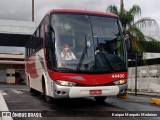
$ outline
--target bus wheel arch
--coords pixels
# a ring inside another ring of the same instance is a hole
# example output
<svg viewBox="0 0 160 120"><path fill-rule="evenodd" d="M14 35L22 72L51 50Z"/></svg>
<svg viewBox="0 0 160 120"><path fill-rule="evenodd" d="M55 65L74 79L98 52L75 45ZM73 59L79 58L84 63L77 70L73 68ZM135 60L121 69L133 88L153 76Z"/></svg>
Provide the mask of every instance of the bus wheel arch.
<svg viewBox="0 0 160 120"><path fill-rule="evenodd" d="M27 77L27 85L30 87L29 74Z"/></svg>
<svg viewBox="0 0 160 120"><path fill-rule="evenodd" d="M30 80L29 74L27 77L27 86L30 87L31 87Z"/></svg>

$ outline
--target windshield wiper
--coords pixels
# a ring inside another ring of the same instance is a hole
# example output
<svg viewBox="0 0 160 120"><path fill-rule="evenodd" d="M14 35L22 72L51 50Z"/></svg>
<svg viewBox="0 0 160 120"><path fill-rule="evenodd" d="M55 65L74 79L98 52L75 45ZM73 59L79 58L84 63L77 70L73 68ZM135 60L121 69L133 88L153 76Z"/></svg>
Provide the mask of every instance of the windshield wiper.
<svg viewBox="0 0 160 120"><path fill-rule="evenodd" d="M78 64L76 70L79 71L81 67L85 56L87 52L87 47L88 49L86 37L85 35L85 46L83 52L81 56Z"/></svg>

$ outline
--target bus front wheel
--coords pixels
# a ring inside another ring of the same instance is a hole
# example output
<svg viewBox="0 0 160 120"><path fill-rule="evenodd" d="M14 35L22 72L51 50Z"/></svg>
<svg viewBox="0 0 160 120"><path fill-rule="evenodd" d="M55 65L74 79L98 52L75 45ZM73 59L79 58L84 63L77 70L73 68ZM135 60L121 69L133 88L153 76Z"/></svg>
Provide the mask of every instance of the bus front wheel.
<svg viewBox="0 0 160 120"><path fill-rule="evenodd" d="M97 102L101 102L105 101L107 97L94 97L94 98Z"/></svg>

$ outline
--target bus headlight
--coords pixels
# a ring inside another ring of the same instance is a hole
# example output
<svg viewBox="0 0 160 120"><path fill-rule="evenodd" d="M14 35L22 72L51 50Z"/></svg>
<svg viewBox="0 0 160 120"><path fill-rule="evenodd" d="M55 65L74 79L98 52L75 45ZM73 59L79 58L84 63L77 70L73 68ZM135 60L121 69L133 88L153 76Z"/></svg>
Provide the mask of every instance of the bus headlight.
<svg viewBox="0 0 160 120"><path fill-rule="evenodd" d="M68 81L58 80L56 80L56 82L58 85L65 86L75 86L76 84L76 83Z"/></svg>
<svg viewBox="0 0 160 120"><path fill-rule="evenodd" d="M116 84L114 85L121 85L126 83L127 81L127 79L120 79L122 80L118 80L112 83Z"/></svg>

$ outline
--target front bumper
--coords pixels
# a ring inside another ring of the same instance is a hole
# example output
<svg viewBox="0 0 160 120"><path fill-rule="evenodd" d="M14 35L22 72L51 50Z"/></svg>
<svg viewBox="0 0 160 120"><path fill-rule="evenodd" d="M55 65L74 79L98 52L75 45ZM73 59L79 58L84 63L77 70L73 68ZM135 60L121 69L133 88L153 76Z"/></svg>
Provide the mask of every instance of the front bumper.
<svg viewBox="0 0 160 120"><path fill-rule="evenodd" d="M108 86L98 86L84 87L72 86L74 87L63 86L57 85L55 82L54 87L54 98L73 98L88 97L104 96L118 96L126 93L127 87L127 83L122 85ZM99 94L94 95L90 95L89 92L91 90L102 90L102 94L98 95Z"/></svg>

